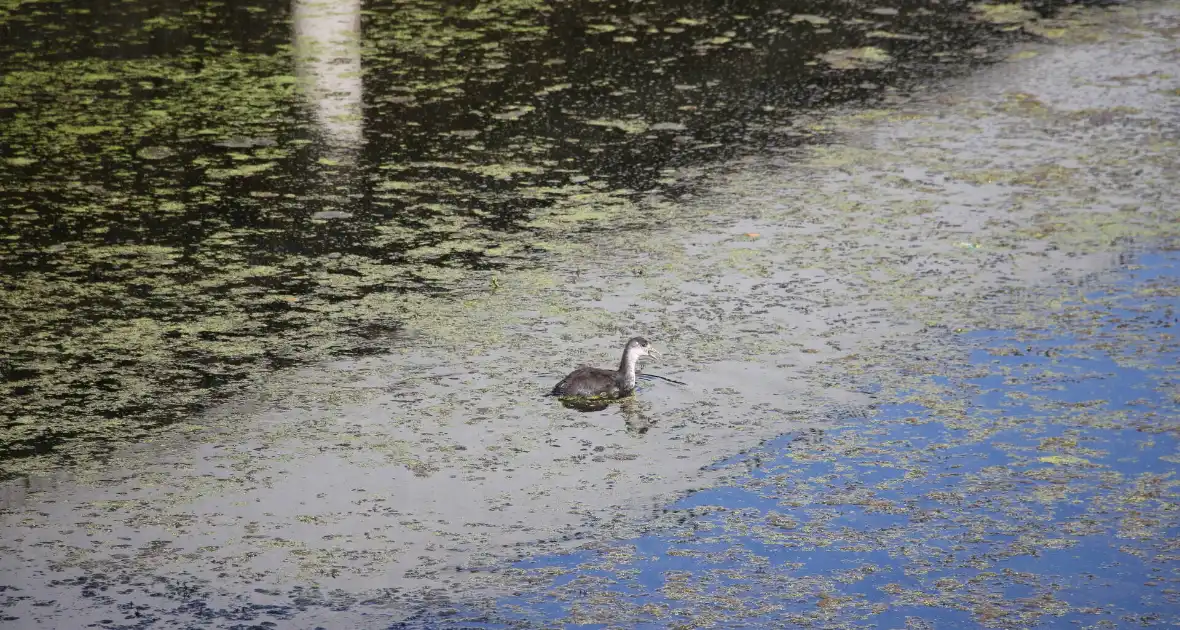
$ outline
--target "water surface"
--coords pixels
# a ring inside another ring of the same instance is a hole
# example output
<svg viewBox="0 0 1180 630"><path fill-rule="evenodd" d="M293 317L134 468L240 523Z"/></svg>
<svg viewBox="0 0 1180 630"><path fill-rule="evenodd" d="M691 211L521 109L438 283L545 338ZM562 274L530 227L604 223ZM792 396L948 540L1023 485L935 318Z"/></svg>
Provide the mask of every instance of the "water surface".
<svg viewBox="0 0 1180 630"><path fill-rule="evenodd" d="M934 16L906 7L819 7L734 20L818 37L757 38L723 20L657 11L662 21L646 25L630 16L580 26L588 43L536 72L602 72L619 79L544 91L550 74L529 88L533 101L498 97L478 79L429 83L419 65L380 66L383 55L458 73L456 52L481 61L506 87L533 77L513 51L546 41L550 21L566 14L523 3L430 13L290 14L310 20L253 48L210 34L247 22L225 19L221 7L180 15L203 24L188 35L125 41L130 51L184 46L222 53L168 76L152 110L94 96L154 89L141 57L88 48L104 37L62 30L88 57L17 58L29 73L6 73L4 191L26 210L5 217L17 231L4 298L26 315L6 320L18 341L1 517L5 612L25 627L150 624L221 627L272 620L297 627L387 627L422 609L479 609L550 584L510 564L583 547L608 548L660 524L666 507L735 473L716 463L783 435L832 436L876 449L874 438L942 440L942 434L890 433L875 408L913 402L924 426L970 417L964 391L987 373L962 373L974 331L1022 332L1084 311L1065 308L1141 252L1175 250L1178 80L1167 64L1177 44L1175 3L1066 11L1051 20L1017 8L926 7L1036 42L965 53L997 62L957 76L895 71L942 64L921 42L864 30ZM650 369L688 384L649 383L630 404L577 413L540 395L579 362L616 362L623 340L637 333L654 340L668 357ZM881 92L881 100L838 100L807 109L786 76L780 106L739 88L751 75L785 66ZM302 55L298 39L315 25L337 35L352 25L406 19L386 40L342 39L325 55ZM676 115L612 113L612 98L639 109L663 93L621 90L648 76L676 102ZM688 48L646 74L623 60L645 43ZM752 123L735 135L695 113L748 102ZM1096 455L1062 445L1035 466L1067 471ZM866 467L864 453L842 452L814 475L849 475ZM874 515L908 511L850 485L844 494ZM354 80L373 66L408 74L372 94ZM437 143L418 136L429 119L452 110L455 121ZM822 508L828 494L797 498L796 519ZM20 4L6 19L29 19L52 4ZM863 545L877 520L839 530ZM788 43L819 40L841 50L799 52ZM282 12L247 11L264 31ZM467 21L498 26L473 36Z"/></svg>
<svg viewBox="0 0 1180 630"><path fill-rule="evenodd" d="M572 231L616 229L612 213L623 210L636 226L660 221L641 203L648 195L671 203L699 188L701 175L725 160L824 138L811 119L830 105L903 100L913 87L996 57L1005 41L1026 34L968 7L920 1L866 5L762 2L605 4L594 2L252 2L175 3L78 1L12 2L0 10L0 249L0 382L2 475L7 477L81 463L156 434L277 369L333 356L380 351L417 315L398 296L457 297L488 287L489 272L542 262Z"/></svg>
<svg viewBox="0 0 1180 630"><path fill-rule="evenodd" d="M501 600L490 624L461 627L553 627L614 627L807 626L828 628L973 626L988 627L1160 627L1177 623L1177 556L1180 444L1180 349L1175 332L1180 323L1180 255L1172 253L1140 257L1047 317L1041 326L964 334L970 360L945 366L945 373L876 412L867 424L784 436L721 464L741 470L734 479L671 504L649 534L569 555L534 558L515 566L535 587L529 594ZM460 627L434 614L396 627Z"/></svg>

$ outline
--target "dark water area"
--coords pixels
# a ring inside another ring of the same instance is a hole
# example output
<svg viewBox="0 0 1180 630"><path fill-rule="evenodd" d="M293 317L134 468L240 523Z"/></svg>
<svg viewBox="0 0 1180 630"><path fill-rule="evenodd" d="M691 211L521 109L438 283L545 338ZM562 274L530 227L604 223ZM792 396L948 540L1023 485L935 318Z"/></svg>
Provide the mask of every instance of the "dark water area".
<svg viewBox="0 0 1180 630"><path fill-rule="evenodd" d="M532 558L511 569L529 577L533 589L500 600L494 610L469 613L431 608L396 628L496 628L551 627L608 628L730 627L913 628L1168 627L1180 622L1177 567L1180 431L1180 255L1174 252L1140 256L1113 282L1066 305L1046 328L974 332L963 336L970 361L901 403L882 406L867 424L782 437L721 464L739 470L729 483L690 495L667 507L664 521L647 534L571 554Z"/></svg>
<svg viewBox="0 0 1180 630"><path fill-rule="evenodd" d="M344 3L328 13L302 3L17 2L0 7L0 416L0 477L86 460L152 433L273 370L324 357L380 351L404 324L399 295L452 295L488 289L489 273L542 262L571 232L620 230L652 223L641 211L643 199L682 200L693 194L713 165L738 156L768 154L825 138L816 121L833 104L898 103L933 80L989 61L1015 38L1035 37L1035 29L962 3L654 2ZM594 221L603 209L638 209L622 220Z"/></svg>

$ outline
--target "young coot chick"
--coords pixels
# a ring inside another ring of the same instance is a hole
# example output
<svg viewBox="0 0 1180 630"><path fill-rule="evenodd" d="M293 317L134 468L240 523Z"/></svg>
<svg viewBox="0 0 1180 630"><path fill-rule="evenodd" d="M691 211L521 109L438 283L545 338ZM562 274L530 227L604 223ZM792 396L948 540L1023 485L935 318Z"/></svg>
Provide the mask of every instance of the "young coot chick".
<svg viewBox="0 0 1180 630"><path fill-rule="evenodd" d="M647 340L641 337L634 337L627 342L618 370L609 370L585 366L580 367L568 375L553 388L551 395L562 397L604 397L621 398L629 395L634 391L636 384L636 366L640 357L648 355L659 357L658 353Z"/></svg>

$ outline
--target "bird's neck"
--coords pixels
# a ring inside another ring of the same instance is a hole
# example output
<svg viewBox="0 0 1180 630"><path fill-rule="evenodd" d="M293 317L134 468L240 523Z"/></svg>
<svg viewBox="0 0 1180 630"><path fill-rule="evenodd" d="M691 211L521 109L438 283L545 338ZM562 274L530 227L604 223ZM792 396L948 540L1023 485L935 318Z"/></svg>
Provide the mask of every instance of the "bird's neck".
<svg viewBox="0 0 1180 630"><path fill-rule="evenodd" d="M619 380L621 389L630 390L634 389L637 381L636 368L639 358L638 354L625 351L620 364L619 371Z"/></svg>

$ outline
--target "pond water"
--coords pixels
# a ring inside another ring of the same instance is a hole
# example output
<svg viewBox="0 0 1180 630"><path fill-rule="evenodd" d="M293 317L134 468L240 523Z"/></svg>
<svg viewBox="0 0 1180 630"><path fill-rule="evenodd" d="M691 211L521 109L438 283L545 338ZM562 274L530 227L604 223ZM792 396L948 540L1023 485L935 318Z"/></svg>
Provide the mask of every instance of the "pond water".
<svg viewBox="0 0 1180 630"><path fill-rule="evenodd" d="M1165 623L1173 592L1175 379L1175 255L1180 238L1180 77L1171 69L1180 29L1175 1L1107 7L880 3L874 4L499 2L177 4L135 0L119 4L17 1L0 8L0 417L0 607L14 627L384 627L482 623L506 625L803 623L838 626L971 620L1004 628L1077 619L1096 624ZM591 413L567 409L542 395L576 364L610 365L633 334L651 338L666 356L644 369L684 382L647 381L635 399ZM1102 579L1127 588L1086 610Z"/></svg>
<svg viewBox="0 0 1180 630"><path fill-rule="evenodd" d="M403 304L402 295L460 298L489 284L490 272L543 263L572 230L609 230L605 216L652 196L671 202L700 188L700 174L731 158L823 139L811 115L835 104L907 100L910 88L1002 56L1003 43L1043 29L1032 11L1008 17L937 2L894 2L865 7L817 2L643 3L496 1L474 3L261 1L249 3L76 0L14 1L0 8L0 340L0 461L0 478L92 462L254 385L273 370L331 357L381 350L421 313ZM660 220L643 208L629 213L638 224ZM1026 30L1011 30L1009 19L1024 19Z"/></svg>
<svg viewBox="0 0 1180 630"><path fill-rule="evenodd" d="M501 600L492 617L501 623L444 623L437 615L426 624L435 627L528 627L631 628L734 626L877 627L1165 627L1180 621L1179 548L1180 383L1180 254L1143 255L1084 299L1062 305L1062 315L1043 328L974 332L962 338L970 359L903 403L883 406L864 424L775 439L721 465L748 469L720 486L685 497L667 508L677 521L651 533L579 553L535 558L515 565L536 587L527 594Z"/></svg>

